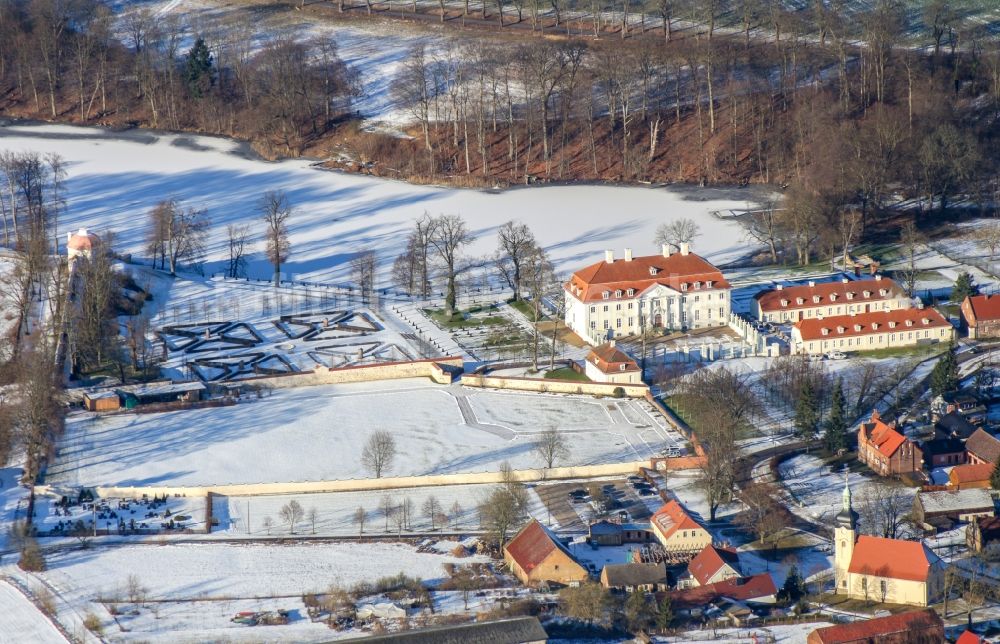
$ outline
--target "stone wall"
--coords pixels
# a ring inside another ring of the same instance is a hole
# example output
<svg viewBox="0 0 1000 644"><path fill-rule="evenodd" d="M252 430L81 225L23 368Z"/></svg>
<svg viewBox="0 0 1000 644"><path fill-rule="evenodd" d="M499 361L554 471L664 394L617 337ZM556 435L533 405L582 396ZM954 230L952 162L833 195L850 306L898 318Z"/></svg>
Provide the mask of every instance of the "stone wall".
<svg viewBox="0 0 1000 644"><path fill-rule="evenodd" d="M439 384L450 384L452 380L451 369L461 371L464 361L459 356L432 359L330 368L320 366L315 370L279 376L262 376L238 381L249 386L257 385L274 388L284 388L317 385L350 383L421 377L427 377Z"/></svg>
<svg viewBox="0 0 1000 644"><path fill-rule="evenodd" d="M382 490L444 485L485 484L499 483L503 480L500 472L469 473L348 480L287 482L193 486L145 486L97 487L94 492L101 497L140 497L144 494L156 495L206 496L210 493L228 496L241 496ZM640 468L649 465L644 461L634 461L599 465L556 467L549 469L516 470L512 473L515 479L524 482L637 474ZM47 486L37 486L39 493L47 491Z"/></svg>
<svg viewBox="0 0 1000 644"><path fill-rule="evenodd" d="M471 387L489 388L548 393L559 393L604 396L612 397L616 389L621 388L624 392L624 396L632 398L645 398L649 390L648 386L644 384L621 384L586 382L556 379L538 379L515 377L486 376L474 374L465 374L462 378L462 384Z"/></svg>

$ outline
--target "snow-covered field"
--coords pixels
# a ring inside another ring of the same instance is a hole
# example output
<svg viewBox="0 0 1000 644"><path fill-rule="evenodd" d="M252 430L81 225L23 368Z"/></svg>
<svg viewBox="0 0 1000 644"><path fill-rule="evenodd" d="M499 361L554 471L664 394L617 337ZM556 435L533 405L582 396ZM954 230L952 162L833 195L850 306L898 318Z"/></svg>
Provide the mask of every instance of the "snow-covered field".
<svg viewBox="0 0 1000 644"><path fill-rule="evenodd" d="M278 389L272 395L230 406L153 414L117 414L104 417L82 412L71 415L56 458L48 469L47 482L58 485L197 485L367 478L368 474L359 461L364 443L373 431L390 430L396 438L398 455L387 474L400 476L485 471L494 471L506 460L516 469L543 465L533 448L536 434L550 427L569 432L570 456L558 464L577 465L645 460L661 449L665 435L643 406L635 401L608 401L582 396L518 393L434 385L422 379ZM467 398L472 416L467 418L458 403Z"/></svg>
<svg viewBox="0 0 1000 644"><path fill-rule="evenodd" d="M142 256L146 247L145 214L159 201L173 197L190 206L207 208L213 227L206 239L209 272L223 269L227 252L225 228L228 223L250 223L255 239L248 266L250 276L268 278L272 273L264 255L257 203L266 190L284 190L295 210L289 220L292 254L285 268L287 276L310 280L347 280L350 260L363 247L376 251L380 264L380 282L389 283L388 266L405 245L405 234L414 219L426 212L464 215L477 241L467 249L470 257L488 257L496 246L495 229L512 217L529 225L562 272L602 259L604 249L633 248L636 254L656 253L652 242L657 224L683 217L694 218L703 231L694 244L695 250L719 262L748 252L739 224L712 216L715 210L746 208L754 193L750 190L677 187L556 186L507 190L503 193L412 185L383 179L314 170L307 159L271 163L249 158L244 145L227 139L137 131L123 134L62 125L9 125L0 128L0 149L56 152L67 161L67 212L60 218L61 234L84 226L98 233L114 230L119 250Z"/></svg>
<svg viewBox="0 0 1000 644"><path fill-rule="evenodd" d="M65 644L65 639L46 617L20 592L8 583L0 581L0 617L0 644Z"/></svg>

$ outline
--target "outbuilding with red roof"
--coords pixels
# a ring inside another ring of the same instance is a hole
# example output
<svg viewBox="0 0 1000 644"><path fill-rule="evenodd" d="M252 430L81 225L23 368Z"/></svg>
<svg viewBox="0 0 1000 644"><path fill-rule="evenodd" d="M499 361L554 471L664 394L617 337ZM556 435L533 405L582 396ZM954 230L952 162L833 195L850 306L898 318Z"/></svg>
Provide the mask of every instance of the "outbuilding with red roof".
<svg viewBox="0 0 1000 644"><path fill-rule="evenodd" d="M577 584L589 579L589 572L580 565L556 536L537 520L532 519L518 534L505 545L503 552L505 561L514 575L526 586L536 586L542 583L555 583L565 585Z"/></svg>
<svg viewBox="0 0 1000 644"><path fill-rule="evenodd" d="M819 628L810 633L807 639L807 644L939 644L944 641L944 623L933 609L926 609L900 613L888 616Z"/></svg>

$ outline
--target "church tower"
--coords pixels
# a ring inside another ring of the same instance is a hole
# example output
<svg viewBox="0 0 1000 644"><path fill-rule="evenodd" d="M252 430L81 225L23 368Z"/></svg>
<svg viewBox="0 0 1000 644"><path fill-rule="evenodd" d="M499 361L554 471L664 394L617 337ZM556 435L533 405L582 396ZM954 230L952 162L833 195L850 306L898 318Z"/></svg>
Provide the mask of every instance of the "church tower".
<svg viewBox="0 0 1000 644"><path fill-rule="evenodd" d="M836 594L848 594L848 571L852 557L856 539L856 533L857 513L853 510L849 482L845 473L845 485L843 493L842 509L836 516L836 524L834 540L835 544L835 559L834 564L835 572Z"/></svg>

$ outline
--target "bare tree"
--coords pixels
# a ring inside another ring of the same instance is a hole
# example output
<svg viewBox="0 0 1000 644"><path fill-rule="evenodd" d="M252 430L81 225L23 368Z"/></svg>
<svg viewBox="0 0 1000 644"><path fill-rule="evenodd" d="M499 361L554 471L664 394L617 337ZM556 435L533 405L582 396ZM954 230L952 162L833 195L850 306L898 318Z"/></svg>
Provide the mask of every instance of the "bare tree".
<svg viewBox="0 0 1000 644"><path fill-rule="evenodd" d="M569 446L562 433L556 427L549 427L542 432L537 440L534 444L534 449L536 453L541 459L547 469L551 469L557 460L565 459L569 456L570 452Z"/></svg>
<svg viewBox="0 0 1000 644"><path fill-rule="evenodd" d="M148 246L155 262L157 254L161 260L161 267L169 270L170 274L174 275L180 262L184 261L195 263L201 261L205 248L205 239L209 224L207 213L204 209L184 208L176 200L165 200L156 205L150 213L149 220L149 228L147 232Z"/></svg>
<svg viewBox="0 0 1000 644"><path fill-rule="evenodd" d="M455 314L457 295L457 277L459 270L459 260L462 249L472 243L476 237L469 231L463 218L458 215L441 215L435 218L430 244L436 252L447 282L445 306L445 314L450 317Z"/></svg>
<svg viewBox="0 0 1000 644"><path fill-rule="evenodd" d="M498 247L496 253L495 263L501 276L513 291L513 301L520 300L522 269L526 256L531 253L536 245L535 238L530 229L524 224L511 220L502 225L498 231Z"/></svg>
<svg viewBox="0 0 1000 644"><path fill-rule="evenodd" d="M746 508L737 515L736 522L745 529L756 534L762 545L770 537L777 537L783 529L789 525L789 519L786 510L775 500L780 497L780 493L773 484L755 482L746 486L740 494L740 499Z"/></svg>
<svg viewBox="0 0 1000 644"><path fill-rule="evenodd" d="M266 254L274 269L275 286L280 286L281 267L287 260L291 251L288 228L288 219L292 213L292 209L285 194L280 191L269 191L264 194L260 202L259 208L265 227Z"/></svg>
<svg viewBox="0 0 1000 644"><path fill-rule="evenodd" d="M778 244L780 239L781 231L774 204L770 203L764 209L747 214L741 222L748 238L752 241L767 245L772 263L778 263Z"/></svg>
<svg viewBox="0 0 1000 644"><path fill-rule="evenodd" d="M989 249L990 257L995 257L1000 246L1000 223L990 222L977 225L970 235L973 239L984 246Z"/></svg>
<svg viewBox="0 0 1000 644"><path fill-rule="evenodd" d="M380 430L373 433L364 446L361 458L362 464L377 478L381 478L383 472L390 468L397 451L395 439L389 431Z"/></svg>
<svg viewBox="0 0 1000 644"><path fill-rule="evenodd" d="M389 526L389 522L395 512L396 507L391 496L385 493L380 499L379 509L383 516L385 521L384 527L384 531L388 533Z"/></svg>
<svg viewBox="0 0 1000 644"><path fill-rule="evenodd" d="M227 227L227 241L229 256L227 274L230 278L237 278L246 275L246 260L245 255L249 238L250 228L248 224L229 224Z"/></svg>
<svg viewBox="0 0 1000 644"><path fill-rule="evenodd" d="M524 257L523 274L524 282L532 303L532 349L533 367L536 372L539 368L539 356L540 340L539 323L542 317L541 307L543 298L554 289L557 281L554 269L544 250L536 246Z"/></svg>
<svg viewBox="0 0 1000 644"><path fill-rule="evenodd" d="M267 535L270 535L270 532L274 525L274 520L269 516L265 516L262 523L263 526L266 530Z"/></svg>
<svg viewBox="0 0 1000 644"><path fill-rule="evenodd" d="M367 510L362 506L358 506L354 512L353 519L354 524L358 526L359 532L359 536L363 535L365 524L367 520Z"/></svg>
<svg viewBox="0 0 1000 644"><path fill-rule="evenodd" d="M904 264L901 271L901 275L905 290L910 297L914 296L919 271L916 260L920 245L924 240L922 233L918 230L913 220L908 220L901 226L900 238Z"/></svg>
<svg viewBox="0 0 1000 644"><path fill-rule="evenodd" d="M138 575L130 574L126 580L126 595L129 603L139 606L145 602L147 590L142 584Z"/></svg>
<svg viewBox="0 0 1000 644"><path fill-rule="evenodd" d="M688 244L692 243L694 239L700 235L700 227L693 219L687 218L681 218L658 225L653 242L658 245L668 244L679 247L683 244Z"/></svg>
<svg viewBox="0 0 1000 644"><path fill-rule="evenodd" d="M311 506L307 514L307 519L310 523L311 527L311 533L314 534L316 533L316 525L318 518L318 512L316 506Z"/></svg>
<svg viewBox="0 0 1000 644"><path fill-rule="evenodd" d="M295 499L286 504L280 509L279 514L280 518L289 525L289 534L293 534L294 530L295 524L302 519L304 515L304 511L302 507Z"/></svg>
<svg viewBox="0 0 1000 644"><path fill-rule="evenodd" d="M457 526L459 520L463 512L463 508L461 504L456 500L451 507L449 511L449 517L451 525L453 528Z"/></svg>
<svg viewBox="0 0 1000 644"><path fill-rule="evenodd" d="M430 495L426 499L422 507L424 515L430 520L432 531L437 529L437 520L441 512L441 506L439 501L434 495Z"/></svg>
<svg viewBox="0 0 1000 644"><path fill-rule="evenodd" d="M866 486L859 496L858 511L861 529L872 535L894 539L898 537L902 529L909 521L909 515L910 505L902 491L898 486L876 484Z"/></svg>
<svg viewBox="0 0 1000 644"><path fill-rule="evenodd" d="M527 493L522 483L516 480L509 464L505 461L501 466L502 482L489 493L480 503L478 508L482 527L487 531L488 535L501 552L510 535L522 525L526 516L528 501Z"/></svg>
<svg viewBox="0 0 1000 644"><path fill-rule="evenodd" d="M362 249L352 258L350 263L352 276L352 280L357 283L364 305L370 305L374 291L376 264L376 256L373 250Z"/></svg>

